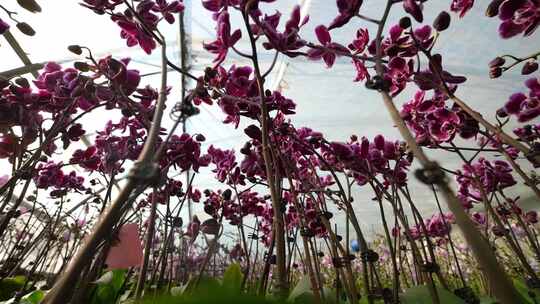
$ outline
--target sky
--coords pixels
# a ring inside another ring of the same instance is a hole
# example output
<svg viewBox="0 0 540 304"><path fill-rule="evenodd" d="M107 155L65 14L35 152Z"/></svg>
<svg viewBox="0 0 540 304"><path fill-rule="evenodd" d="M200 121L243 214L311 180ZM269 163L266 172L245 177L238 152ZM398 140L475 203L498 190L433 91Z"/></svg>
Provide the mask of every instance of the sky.
<svg viewBox="0 0 540 304"><path fill-rule="evenodd" d="M345 141L353 134L370 138L378 134L383 134L388 138L399 139L399 135L386 112L379 95L375 92L366 90L362 84L352 83L355 73L348 59L339 59L331 70L327 69L322 62L311 62L304 59L290 59L279 56L279 62L284 68L283 78L279 83L283 89L283 93L297 103L298 114L291 118L296 127L307 126L322 132L331 140ZM467 76L468 81L458 89L458 94L487 119L493 121L495 110L503 105L509 95L524 88L522 83L527 78L514 72L496 80L489 80L487 63L496 56L507 53L522 56L535 52L540 47L538 30L533 37L502 40L497 35L498 20L483 16L488 1L477 1L476 6L462 19L453 14L451 28L442 34L435 49L443 55L446 69L455 74ZM33 37L26 37L13 28L13 33L33 62L59 61L66 62L77 58L67 50L67 45L78 44L89 47L97 55L114 54L119 57L127 56L133 58L133 66L145 73L159 71L159 51L149 56L137 48L127 48L124 40L119 38L119 28L106 16L99 16L80 6L76 0L57 0L53 1L41 1L43 13L31 14L17 8L15 3L6 4L9 9L17 9L19 21L26 21L36 29L37 34ZM187 125L189 132L204 133L209 143L224 148L236 147L237 152L246 138L242 131L222 124L224 116L218 107L201 106L201 114L190 119ZM204 10L198 0L186 0L188 32L193 43L191 61L194 70L200 70L209 63L213 58L201 51L201 42L213 40L214 24L210 13ZM337 13L335 2L328 0L313 0L304 4L311 20L302 30L301 35L308 40L315 41L314 28L320 24L329 24ZM371 201L371 192L364 189L356 189L353 194L357 199L354 206L360 218L364 230L377 232L379 208ZM429 189L411 179L412 194L420 203L420 209L429 214L436 209ZM332 40L346 45L359 27L367 27L373 31L373 25L360 20L356 20L347 26L332 32ZM0 40L0 70L8 70L22 65L4 40ZM425 22L429 24L439 11L449 9L451 0L432 0L425 3ZM167 25L160 29L172 43L168 43L170 58L178 58L178 25ZM287 18L295 2L291 0L278 0L273 5L260 4L264 12L270 14L277 8L283 13L282 25ZM378 16L382 13L384 0L365 0L360 12L365 15ZM427 152L444 166L455 169L460 166L459 160L436 151ZM207 171L195 180L201 189L217 185ZM408 89L395 100L398 107L415 93ZM403 12L398 6L391 15L389 25L397 23ZM272 53L263 53L261 57L263 69L270 65ZM514 193L523 197L531 196L526 187L518 186ZM157 87L159 79L155 77L147 77L142 81ZM236 55L226 64L248 64ZM179 83L179 75L170 74L170 83ZM240 25L238 16L232 16L233 28ZM179 91L174 89L170 99L179 99ZM246 50L248 45L240 43L237 48ZM88 121L102 122L91 116ZM96 123L96 129L100 127L100 123Z"/></svg>

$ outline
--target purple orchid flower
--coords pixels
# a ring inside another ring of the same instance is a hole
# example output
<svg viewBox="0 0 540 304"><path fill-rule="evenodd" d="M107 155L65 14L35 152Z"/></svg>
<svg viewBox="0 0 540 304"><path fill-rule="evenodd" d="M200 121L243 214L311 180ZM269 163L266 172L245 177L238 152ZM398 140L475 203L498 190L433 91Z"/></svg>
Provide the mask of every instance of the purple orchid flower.
<svg viewBox="0 0 540 304"><path fill-rule="evenodd" d="M363 0L337 0L336 3L338 8L339 14L331 23L328 27L328 30L332 30L332 29L341 27L349 22L358 12L362 4Z"/></svg>
<svg viewBox="0 0 540 304"><path fill-rule="evenodd" d="M540 81L536 78L530 78L524 83L530 90L528 96L523 93L516 93L510 96L509 100L506 103L503 108L499 109L498 113L504 115L516 115L519 122L526 122L534 119L540 116Z"/></svg>
<svg viewBox="0 0 540 304"><path fill-rule="evenodd" d="M474 4L474 0L453 0L451 4L451 8L450 9L451 11L459 13L460 18L464 17L465 14L472 8Z"/></svg>
<svg viewBox="0 0 540 304"><path fill-rule="evenodd" d="M214 60L216 66L222 63L226 58L229 48L233 47L237 43L241 37L241 31L238 29L231 34L231 29L228 12L224 11L219 14L216 27L217 31L217 38L214 42L208 43L204 43L204 48L211 53L218 55Z"/></svg>
<svg viewBox="0 0 540 304"><path fill-rule="evenodd" d="M540 1L534 0L504 0L499 6L498 14L499 18L502 22L499 27L499 33L502 38L507 39L515 36L521 33L525 36L529 36L537 29L540 24Z"/></svg>
<svg viewBox="0 0 540 304"><path fill-rule="evenodd" d="M183 3L180 1L173 1L169 3L168 4L166 0L156 0L155 5L152 7L152 11L161 13L161 14L166 21L170 24L174 23L175 19L173 14L183 11L184 7Z"/></svg>
<svg viewBox="0 0 540 304"><path fill-rule="evenodd" d="M330 34L327 28L323 25L320 25L315 28L315 32L318 39L322 46L321 48L317 47L313 48L308 51L308 58L314 60L318 60L322 58L326 64L328 68L332 67L334 63L337 56L344 54L349 54L350 52L346 47L340 44L332 42Z"/></svg>
<svg viewBox="0 0 540 304"><path fill-rule="evenodd" d="M263 42L263 47L268 50L274 49L290 57L295 57L303 53L297 51L306 45L306 42L300 38L298 34L301 27L307 23L309 19L309 16L304 17L301 21L300 6L296 5L293 10L289 19L286 23L284 32L278 32L277 27L279 23L281 15L278 11L274 15L266 16L260 21L260 27L268 40L267 42Z"/></svg>

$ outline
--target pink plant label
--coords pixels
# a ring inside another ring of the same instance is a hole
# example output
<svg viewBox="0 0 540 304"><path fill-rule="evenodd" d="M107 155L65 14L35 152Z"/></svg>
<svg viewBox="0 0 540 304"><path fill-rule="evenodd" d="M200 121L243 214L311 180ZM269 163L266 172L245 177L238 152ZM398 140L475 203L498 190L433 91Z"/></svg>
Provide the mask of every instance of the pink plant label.
<svg viewBox="0 0 540 304"><path fill-rule="evenodd" d="M108 269L126 269L132 267L137 267L141 265L143 260L143 250L139 236L137 224L125 224L120 230L118 238L120 240L115 245L111 247L105 263L108 265Z"/></svg>

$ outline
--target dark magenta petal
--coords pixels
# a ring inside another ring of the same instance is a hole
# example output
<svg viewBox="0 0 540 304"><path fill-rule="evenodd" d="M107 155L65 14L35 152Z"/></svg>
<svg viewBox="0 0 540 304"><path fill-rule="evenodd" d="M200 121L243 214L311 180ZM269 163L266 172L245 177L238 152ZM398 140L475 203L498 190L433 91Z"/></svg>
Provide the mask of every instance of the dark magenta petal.
<svg viewBox="0 0 540 304"><path fill-rule="evenodd" d="M337 0L336 3L337 8L338 6L338 11L341 13L347 11L349 9L350 3L352 1L348 0Z"/></svg>
<svg viewBox="0 0 540 304"><path fill-rule="evenodd" d="M526 213L525 216L527 222L533 224L538 223L538 213L535 211L530 211Z"/></svg>
<svg viewBox="0 0 540 304"><path fill-rule="evenodd" d="M499 7L499 17L500 19L505 21L511 19L514 15L517 9L524 5L526 1L524 0L505 0Z"/></svg>
<svg viewBox="0 0 540 304"><path fill-rule="evenodd" d="M123 85L125 95L129 95L134 92L137 88L140 82L141 78L139 74L139 71L135 70L128 70L126 74L126 80L124 84Z"/></svg>
<svg viewBox="0 0 540 304"><path fill-rule="evenodd" d="M390 37L392 41L394 41L398 39L401 35L403 31L403 27L402 29L398 24L393 26L392 26L389 32L390 33Z"/></svg>
<svg viewBox="0 0 540 304"><path fill-rule="evenodd" d="M434 121L431 121L429 125L429 131L432 136L439 141L443 142L447 141L452 137L452 133L447 131L443 126L443 125L438 122Z"/></svg>
<svg viewBox="0 0 540 304"><path fill-rule="evenodd" d="M521 110L522 106L526 100L528 98L522 93L516 93L512 95L511 95L504 107L506 113L511 114L518 114Z"/></svg>
<svg viewBox="0 0 540 304"><path fill-rule="evenodd" d="M301 10L299 5L295 5L292 12L290 17L286 24L285 28L285 32L288 33L298 30L300 23L300 18Z"/></svg>
<svg viewBox="0 0 540 304"><path fill-rule="evenodd" d="M233 46L233 45L240 40L241 36L241 31L240 29L236 29L238 30L234 31L230 38L229 42L229 46Z"/></svg>
<svg viewBox="0 0 540 304"><path fill-rule="evenodd" d="M217 12L221 9L222 5L222 1L220 0L203 0L202 3L203 7L210 11Z"/></svg>
<svg viewBox="0 0 540 304"><path fill-rule="evenodd" d="M325 52L323 49L310 49L309 51L308 49L307 56L308 58L314 60L320 59Z"/></svg>
<svg viewBox="0 0 540 304"><path fill-rule="evenodd" d="M435 79L434 75L428 71L427 71L420 72L415 74L414 77L414 81L415 83L420 89L425 91L430 90L436 87L438 83L437 79Z"/></svg>
<svg viewBox="0 0 540 304"><path fill-rule="evenodd" d="M444 81L448 83L455 84L459 84L464 82L468 79L466 77L462 76L456 76L449 73L445 71L443 71L442 74Z"/></svg>
<svg viewBox="0 0 540 304"><path fill-rule="evenodd" d="M448 122L456 124L459 124L460 122L459 116L456 113L445 108L440 108L435 111L435 117L438 118L440 122Z"/></svg>
<svg viewBox="0 0 540 304"><path fill-rule="evenodd" d="M415 0L404 0L403 3L404 10L408 13L418 22L423 22L423 15L421 7L417 4Z"/></svg>
<svg viewBox="0 0 540 304"><path fill-rule="evenodd" d="M375 136L373 140L374 140L375 147L380 150L383 150L384 148L385 143L385 139L383 135L379 134L380 135Z"/></svg>
<svg viewBox="0 0 540 304"><path fill-rule="evenodd" d="M429 99L431 100L426 100L420 103L417 109L420 112L427 112L433 109L434 105L434 104L433 100Z"/></svg>
<svg viewBox="0 0 540 304"><path fill-rule="evenodd" d="M407 63L404 58L399 57L395 57L391 59L388 65L389 68L392 69L402 70L406 67Z"/></svg>
<svg viewBox="0 0 540 304"><path fill-rule="evenodd" d="M396 157L396 148L394 144L394 143L387 141L389 142L385 142L384 145L383 154L385 158L392 159Z"/></svg>
<svg viewBox="0 0 540 304"><path fill-rule="evenodd" d="M532 120L540 116L540 106L537 106L537 107L525 110L518 114L518 121L522 123L525 122Z"/></svg>
<svg viewBox="0 0 540 304"><path fill-rule="evenodd" d="M344 143L338 142L332 142L330 145L337 157L341 159L342 160L346 160L350 158L353 154L352 150L350 146Z"/></svg>
<svg viewBox="0 0 540 304"><path fill-rule="evenodd" d="M315 31L317 38L321 44L325 45L330 43L331 41L331 37L329 33L327 28L323 25L320 25L315 28Z"/></svg>
<svg viewBox="0 0 540 304"><path fill-rule="evenodd" d="M272 15L264 17L263 22L275 30L279 24L279 22L281 17L281 13L278 11L276 11L276 13Z"/></svg>
<svg viewBox="0 0 540 304"><path fill-rule="evenodd" d="M356 70L356 76L354 80L355 82L360 81L362 81L367 78L368 80L370 76L367 69L362 61L354 59L353 60L354 66Z"/></svg>
<svg viewBox="0 0 540 304"><path fill-rule="evenodd" d="M0 35L4 34L9 28L10 26L0 18Z"/></svg>
<svg viewBox="0 0 540 304"><path fill-rule="evenodd" d="M117 23L121 29L122 29L128 33L133 34L135 34L137 31L137 26L135 23L127 21L128 20L119 20Z"/></svg>
<svg viewBox="0 0 540 304"><path fill-rule="evenodd" d="M255 125L250 125L244 129L245 134L249 136L251 138L256 140L261 141L262 137L262 133L260 129Z"/></svg>
<svg viewBox="0 0 540 304"><path fill-rule="evenodd" d="M422 41L428 39L431 35L432 28L428 25L426 25L419 28L414 31L414 34L417 39L422 40Z"/></svg>
<svg viewBox="0 0 540 304"><path fill-rule="evenodd" d="M367 138L363 137L361 142L360 149L360 153L361 157L366 158L368 158L367 157L369 153L369 141Z"/></svg>
<svg viewBox="0 0 540 304"><path fill-rule="evenodd" d="M332 67L335 61L336 57L337 56L333 53L328 52L322 55L323 59L325 62L328 68Z"/></svg>
<svg viewBox="0 0 540 304"><path fill-rule="evenodd" d="M540 82L538 78L533 77L526 80L525 83L526 87L530 89L531 91L530 95L537 97L540 97Z"/></svg>
<svg viewBox="0 0 540 304"><path fill-rule="evenodd" d="M500 24L498 31L499 31L499 34L502 38L507 39L513 37L517 35L523 31L523 25L521 25L517 24L510 20L507 20Z"/></svg>
<svg viewBox="0 0 540 304"><path fill-rule="evenodd" d="M49 73L51 72L60 71L62 69L60 65L54 62L47 62L44 68L45 72Z"/></svg>

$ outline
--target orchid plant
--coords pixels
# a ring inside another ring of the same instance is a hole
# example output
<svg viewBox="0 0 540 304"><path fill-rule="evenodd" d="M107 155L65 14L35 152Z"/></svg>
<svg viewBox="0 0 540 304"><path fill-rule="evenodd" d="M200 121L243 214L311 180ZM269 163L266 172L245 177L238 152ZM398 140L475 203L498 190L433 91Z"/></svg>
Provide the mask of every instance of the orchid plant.
<svg viewBox="0 0 540 304"><path fill-rule="evenodd" d="M498 53L486 68L486 77L497 78L520 65L526 89L499 101L493 113L478 114L461 96L459 88L468 78L448 69L436 47L448 28L468 14L474 5L486 6L486 16L499 18L500 42L521 35L533 40L540 21L540 0L494 0L489 3L476 3L472 0L454 0L427 25L424 10L430 0L386 0L380 17L363 15L367 0L336 0L337 14L329 24L315 25L315 41L307 40L304 27L310 20L297 5L289 12L271 12L276 0L202 0L202 6L212 14L216 38L201 47L215 58L203 71L191 71L184 60L175 65L167 55L167 39L159 29L182 19L188 7L178 0L82 0L80 5L110 21L128 47L141 48L147 55L160 53L160 86L147 85L143 73L130 66L130 59L112 55L97 59L86 46L70 45L67 49L80 58L71 66L51 62L0 72L0 158L11 167L0 179L0 299L14 303L125 303L172 295L183 301L207 287L243 295L272 295L276 302L352 303L536 303L540 288L538 212L524 209L511 190L521 185L540 200L539 180L534 170L540 166L540 79L537 73L539 52L524 57ZM352 134L347 141L337 141L308 126L295 126L292 121L298 106L283 90L269 88L268 81L277 61L264 69L259 58L264 54L319 62L331 71L338 58L346 59L352 75L350 84L378 92L402 138L390 138L382 133L372 138ZM204 106L220 107L227 128L243 128L245 142L240 151L207 143L204 134L186 134L177 128ZM355 207L361 199L351 194L355 188L367 189L380 212L380 229L373 239L362 230L362 213ZM13 24L24 34L33 35L32 26L17 19L16 12L1 3L0 32L23 60L27 60L10 31ZM423 183L437 209L436 214L423 214L409 184L413 178ZM431 149L458 156L460 167L444 168L426 154ZM176 102L167 74L179 72L189 85L181 85L182 97ZM367 24L350 33L349 41L337 41L335 32L354 20ZM204 189L196 182L202 167L209 170L220 187ZM21 8L34 12L42 11L36 0L17 0ZM94 133L84 119L97 112L103 119ZM247 59L248 65L231 64L231 53ZM389 12L403 15L397 24L389 24ZM401 106L393 99L415 91ZM174 125L165 127L162 120L169 112ZM202 213L192 214L193 205L199 205ZM506 130L513 119L520 127ZM337 223L344 220L346 229L338 229Z"/></svg>

